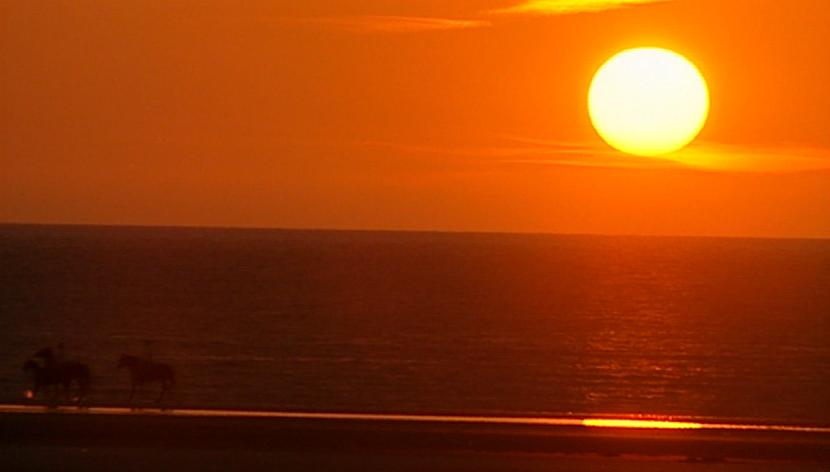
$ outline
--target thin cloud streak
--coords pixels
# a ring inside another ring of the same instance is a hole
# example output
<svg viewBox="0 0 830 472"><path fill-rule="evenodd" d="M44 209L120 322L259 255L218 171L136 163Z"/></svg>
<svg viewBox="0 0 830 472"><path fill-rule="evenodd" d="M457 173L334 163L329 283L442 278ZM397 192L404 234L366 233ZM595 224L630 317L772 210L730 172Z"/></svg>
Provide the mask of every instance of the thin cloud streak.
<svg viewBox="0 0 830 472"><path fill-rule="evenodd" d="M556 141L545 147L543 141L535 141L541 144L535 151L537 158L516 160L515 163L545 163L557 165L576 165L596 167L623 168L679 168L702 171L753 173L788 173L830 170L830 149L822 148L792 146L788 147L758 147L730 145L708 142L699 142L681 150L664 156L650 157L634 156L619 152L602 145L585 145L581 147L564 146Z"/></svg>
<svg viewBox="0 0 830 472"><path fill-rule="evenodd" d="M378 141L364 141L361 146L386 149L412 154L455 156L505 164L530 165L551 165L608 168L643 169L681 169L718 172L766 173L780 173L830 170L830 149L803 147L760 148L705 142L699 142L680 151L659 157L645 157L629 155L615 150L600 142L573 142L537 139L514 136L500 136L504 144L483 146L457 146L401 144Z"/></svg>
<svg viewBox="0 0 830 472"><path fill-rule="evenodd" d="M588 12L597 12L612 9L669 1L670 0L528 0L515 6L480 12L471 18L451 18L385 15L370 15L335 17L284 18L277 19L280 23L323 27L353 33L376 34L399 34L466 29L484 28L493 26L492 22L480 17L488 15L534 15L539 16L568 14Z"/></svg>
<svg viewBox="0 0 830 472"><path fill-rule="evenodd" d="M516 15L556 15L597 12L608 10L635 6L656 3L661 3L669 0L528 0L513 6L499 9L489 11L493 14Z"/></svg>
<svg viewBox="0 0 830 472"><path fill-rule="evenodd" d="M307 18L284 19L281 21L306 25L315 25L332 28L348 32L357 33L397 34L477 28L491 26L490 22L481 20L437 18L430 17L391 16L370 16Z"/></svg>
<svg viewBox="0 0 830 472"><path fill-rule="evenodd" d="M708 142L699 142L666 157L692 168L719 171L717 170L744 172L775 173L798 172L830 170L830 149L824 148L797 146L763 147L739 146Z"/></svg>
<svg viewBox="0 0 830 472"><path fill-rule="evenodd" d="M511 135L501 136L512 148L524 150L522 157L515 159L503 159L501 163L512 164L522 164L609 168L641 169L654 168L670 168L683 167L678 163L670 160L649 158L621 153L597 141L585 142L578 142L554 140L548 140Z"/></svg>
<svg viewBox="0 0 830 472"><path fill-rule="evenodd" d="M512 136L501 136L503 144L479 146L449 145L429 145L403 144L380 141L365 141L358 144L367 147L384 149L411 154L432 155L458 157L475 160L481 163L549 165L610 168L653 168L680 167L676 162L662 159L645 158L623 154L613 150L599 143L587 143L531 139Z"/></svg>

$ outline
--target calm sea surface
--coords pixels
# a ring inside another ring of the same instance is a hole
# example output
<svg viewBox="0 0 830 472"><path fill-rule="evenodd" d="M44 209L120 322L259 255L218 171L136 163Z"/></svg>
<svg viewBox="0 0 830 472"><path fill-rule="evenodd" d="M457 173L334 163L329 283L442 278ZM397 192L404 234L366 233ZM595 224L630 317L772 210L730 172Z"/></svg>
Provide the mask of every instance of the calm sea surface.
<svg viewBox="0 0 830 472"><path fill-rule="evenodd" d="M95 376L91 404L125 403L129 385L125 373L115 368L118 354L147 352L177 368L178 382L170 403L185 406L381 412L480 414L645 413L830 424L830 241L522 235L23 226L0 226L0 402L20 402L30 383L20 370L24 360L40 347L64 343L65 357L89 362ZM150 403L154 394L147 389L140 401Z"/></svg>

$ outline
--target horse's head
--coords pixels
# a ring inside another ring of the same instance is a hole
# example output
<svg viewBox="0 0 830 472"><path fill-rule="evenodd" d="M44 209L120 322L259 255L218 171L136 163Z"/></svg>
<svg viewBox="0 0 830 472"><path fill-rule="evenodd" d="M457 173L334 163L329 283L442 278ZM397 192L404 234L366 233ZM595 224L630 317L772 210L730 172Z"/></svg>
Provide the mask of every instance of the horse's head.
<svg viewBox="0 0 830 472"><path fill-rule="evenodd" d="M41 368L39 364L33 360L29 359L24 363L23 368L23 372L27 373L31 372L35 372Z"/></svg>

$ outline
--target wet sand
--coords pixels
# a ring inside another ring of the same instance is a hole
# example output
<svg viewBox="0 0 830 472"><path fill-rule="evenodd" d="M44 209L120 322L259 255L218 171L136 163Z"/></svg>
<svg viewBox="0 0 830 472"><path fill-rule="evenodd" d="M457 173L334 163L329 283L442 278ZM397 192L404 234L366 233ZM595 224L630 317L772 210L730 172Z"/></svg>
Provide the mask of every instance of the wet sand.
<svg viewBox="0 0 830 472"><path fill-rule="evenodd" d="M487 422L485 418L455 421L432 417L312 414L189 410L132 412L117 408L97 408L86 411L68 410L50 411L42 408L6 406L0 409L0 451L4 470L131 470L162 469L197 470L258 469L302 470L513 470L702 471L814 471L830 469L830 435L820 431L592 428L573 424L551 424L527 422Z"/></svg>

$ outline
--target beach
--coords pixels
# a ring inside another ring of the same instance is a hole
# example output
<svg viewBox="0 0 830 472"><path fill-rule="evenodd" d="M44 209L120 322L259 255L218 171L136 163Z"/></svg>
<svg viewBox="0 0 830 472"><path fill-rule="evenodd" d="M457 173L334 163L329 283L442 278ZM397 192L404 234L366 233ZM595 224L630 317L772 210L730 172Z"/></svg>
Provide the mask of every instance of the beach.
<svg viewBox="0 0 830 472"><path fill-rule="evenodd" d="M164 469L190 470L249 469L311 470L559 470L658 471L825 470L830 464L830 436L826 432L763 430L682 429L596 428L575 425L477 420L454 421L431 417L352 415L312 413L181 410L129 410L125 408L60 409L51 411L41 407L6 405L0 415L0 448L9 467L15 470L61 469L68 470L129 470Z"/></svg>

